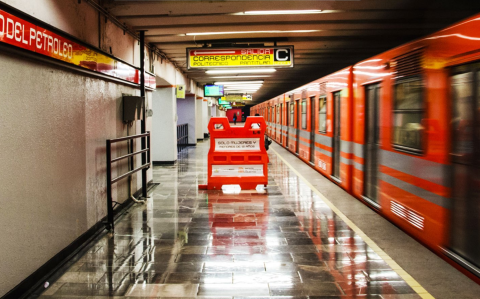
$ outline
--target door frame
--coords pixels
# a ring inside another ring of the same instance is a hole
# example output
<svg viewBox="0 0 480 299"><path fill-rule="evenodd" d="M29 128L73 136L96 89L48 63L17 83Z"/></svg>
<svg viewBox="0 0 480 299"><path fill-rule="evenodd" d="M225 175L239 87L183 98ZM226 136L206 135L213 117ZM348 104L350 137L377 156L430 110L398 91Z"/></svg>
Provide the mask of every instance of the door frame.
<svg viewBox="0 0 480 299"><path fill-rule="evenodd" d="M333 99L333 127L332 150L332 167L331 176L336 182L340 183L341 181L340 175L341 147L341 91L337 91L332 93ZM339 143L335 144L337 140Z"/></svg>
<svg viewBox="0 0 480 299"><path fill-rule="evenodd" d="M364 86L365 104L364 112L365 117L364 128L364 138L365 142L363 146L364 152L363 190L362 197L367 203L377 209L381 208L378 198L378 182L379 164L380 138L380 112L381 86L381 82L376 82ZM373 184L377 190L374 198L370 198L367 194L368 174L369 176L368 170L371 162L369 157L372 157L374 160L373 164L376 168L373 172L374 179L372 180L376 183ZM371 135L371 129L374 130L373 142L370 146L373 148L369 148L369 139ZM374 99L369 99L369 93L370 89L375 89ZM373 121L373 125L370 129L370 122ZM368 155L372 149L372 155Z"/></svg>
<svg viewBox="0 0 480 299"><path fill-rule="evenodd" d="M299 98L298 100L296 100L297 113L296 118L296 149L295 154L298 155L299 155L300 149L299 150L300 144L300 134L301 116L301 103Z"/></svg>
<svg viewBox="0 0 480 299"><path fill-rule="evenodd" d="M316 115L315 106L316 96L311 96L310 99L310 160L310 164L315 165L315 135L316 129L315 131L316 122L315 124Z"/></svg>
<svg viewBox="0 0 480 299"><path fill-rule="evenodd" d="M451 106L449 118L451 135L450 162L452 166L449 174L452 182L451 209L448 231L450 236L448 243L448 249L443 250L448 256L480 277L480 257L476 257L476 265L472 260L471 252L472 245L471 243L463 247L454 247L455 243L454 237L457 235L454 230L458 219L454 219L456 208L455 204L457 200L453 197L457 194L455 173L460 164L469 167L466 172L468 177L470 177L472 170L480 169L480 161L475 161L475 157L480 154L480 138L475 138L475 127L480 124L480 115L476 112L480 107L480 62L477 61L450 68L448 87L449 87ZM453 91L452 84L452 77L456 75L472 72L472 104L470 108L474 110L472 119L473 121L471 137L473 142L472 160L470 165L464 161L454 162L462 157L455 158L455 138L453 137L456 133L454 127L455 107L455 103L452 95ZM465 197L470 197L475 190L470 186L466 193ZM477 231L480 226L478 218L476 223L477 227L469 230L472 233ZM462 214L461 218L466 219L469 214ZM468 210L468 203L466 203L464 210ZM480 242L480 238L477 238L476 245ZM468 235L464 238L468 239L472 235ZM471 200L480 200L480 198ZM475 213L474 210L469 212Z"/></svg>

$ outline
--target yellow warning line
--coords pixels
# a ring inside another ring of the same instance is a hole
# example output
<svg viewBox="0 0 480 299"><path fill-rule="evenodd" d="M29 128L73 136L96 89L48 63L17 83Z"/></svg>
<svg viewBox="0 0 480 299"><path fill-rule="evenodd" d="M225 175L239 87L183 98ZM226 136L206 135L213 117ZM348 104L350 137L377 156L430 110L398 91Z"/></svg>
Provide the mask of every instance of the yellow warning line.
<svg viewBox="0 0 480 299"><path fill-rule="evenodd" d="M387 254L357 226L321 193L304 177L289 163L276 151L272 148L270 148L297 176L301 178L304 183L310 188L329 206L331 210L347 224L354 232L362 238L369 247L373 250L414 290L421 298L428 299L434 299L434 297L426 290L411 276L404 270Z"/></svg>

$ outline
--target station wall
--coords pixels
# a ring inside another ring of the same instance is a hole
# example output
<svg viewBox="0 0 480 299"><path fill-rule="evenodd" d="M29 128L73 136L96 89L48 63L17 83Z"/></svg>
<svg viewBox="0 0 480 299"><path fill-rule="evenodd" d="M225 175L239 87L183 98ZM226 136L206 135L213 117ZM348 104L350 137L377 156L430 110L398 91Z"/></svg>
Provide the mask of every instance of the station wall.
<svg viewBox="0 0 480 299"><path fill-rule="evenodd" d="M5 229L0 230L0 253L0 297L11 290L106 216L106 140L140 133L140 121L127 125L122 120L122 95L140 95L140 88L59 63L0 44L0 135L2 139L0 146L2 171L0 175L0 222ZM89 45L135 66L140 67L140 48L136 39L109 21L85 1L71 0L0 0L0 4L5 3L58 29ZM144 48L146 70L154 69L158 84L173 85L184 84L187 91L193 94L192 101L197 107L196 96L204 96L195 81L188 78L173 64ZM113 200L121 203L141 187L141 174L133 176L131 189L127 179L113 185ZM154 110L154 116L146 118L146 129L153 132L163 129L155 126L154 118L161 115ZM201 116L193 108L194 127L193 132L203 133ZM112 149L112 157L127 154L127 145L122 143ZM128 170L126 163L119 163L113 170L113 177ZM153 109L153 92L146 92L146 109ZM176 145L176 130L172 129L167 141L174 149ZM172 128L176 127L175 104L170 119ZM152 168L147 173L147 180L152 180ZM136 151L140 149L140 142L135 142ZM157 101L164 100L159 92ZM195 133L191 136L196 144ZM198 118L201 124L194 124Z"/></svg>
<svg viewBox="0 0 480 299"><path fill-rule="evenodd" d="M122 121L122 95L140 95L139 88L52 63L45 59L37 59L34 55L0 45L0 135L3 139L0 143L0 163L2 167L0 174L0 220L3 228L0 232L0 253L0 297L4 295L102 219L106 214L106 140L140 133L140 121L135 122L130 126ZM138 65L139 48L136 40L109 22L105 23L94 9L84 2L79 5L77 0L40 0L36 1L0 0L91 45L102 49L129 63ZM127 179L113 185L113 201L123 202L130 196L130 189ZM113 149L112 157L127 154L127 144L120 144ZM128 170L127 163L119 163L113 170L113 177ZM134 175L131 190L135 192L141 188L140 175ZM147 106L152 104L152 93L147 91ZM147 130L151 130L151 120L147 118ZM148 174L148 181L152 178L151 169ZM140 141L135 146L139 149Z"/></svg>

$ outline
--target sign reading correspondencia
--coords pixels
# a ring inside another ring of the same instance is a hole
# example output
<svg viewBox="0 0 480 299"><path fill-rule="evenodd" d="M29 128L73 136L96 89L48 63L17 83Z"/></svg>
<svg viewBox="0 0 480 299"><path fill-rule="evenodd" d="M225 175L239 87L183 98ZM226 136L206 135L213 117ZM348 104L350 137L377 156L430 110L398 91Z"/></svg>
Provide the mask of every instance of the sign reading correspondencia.
<svg viewBox="0 0 480 299"><path fill-rule="evenodd" d="M259 164L258 165L252 164L254 165L212 165L212 177L219 176L226 176L230 177L233 176L250 177L263 176L263 165Z"/></svg>
<svg viewBox="0 0 480 299"><path fill-rule="evenodd" d="M251 150L258 151L260 150L260 138L215 138L215 151L247 151Z"/></svg>
<svg viewBox="0 0 480 299"><path fill-rule="evenodd" d="M293 67L293 46L283 46L279 47L249 48L200 48L187 48L187 55L188 69L222 68L237 67Z"/></svg>

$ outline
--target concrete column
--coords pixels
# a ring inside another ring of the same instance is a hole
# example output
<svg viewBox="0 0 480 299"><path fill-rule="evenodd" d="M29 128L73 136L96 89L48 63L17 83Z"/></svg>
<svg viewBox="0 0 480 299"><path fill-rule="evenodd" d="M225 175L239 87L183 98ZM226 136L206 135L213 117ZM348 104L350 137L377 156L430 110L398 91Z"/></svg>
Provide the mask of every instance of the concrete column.
<svg viewBox="0 0 480 299"><path fill-rule="evenodd" d="M197 97L195 103L196 101L196 139L199 140L203 140L204 138L203 125L203 97Z"/></svg>
<svg viewBox="0 0 480 299"><path fill-rule="evenodd" d="M217 110L215 105L214 105L208 110L210 110L209 115L210 113L210 117L214 117L216 116L216 112Z"/></svg>
<svg viewBox="0 0 480 299"><path fill-rule="evenodd" d="M177 123L176 118L177 112L176 87L164 87L162 88L158 88L153 92L152 99L152 108L153 112L152 123L151 144L152 150L152 162L175 162L177 159L177 135L176 131Z"/></svg>
<svg viewBox="0 0 480 299"><path fill-rule="evenodd" d="M208 101L207 99L203 99L202 106L202 125L203 125L202 129L204 136L208 136L208 124L209 120L208 111Z"/></svg>
<svg viewBox="0 0 480 299"><path fill-rule="evenodd" d="M196 139L197 141L196 134L196 102L194 94L186 94L185 99L177 99L177 107L178 119L177 124L188 124L188 136L189 134L188 143L191 144L196 144Z"/></svg>

